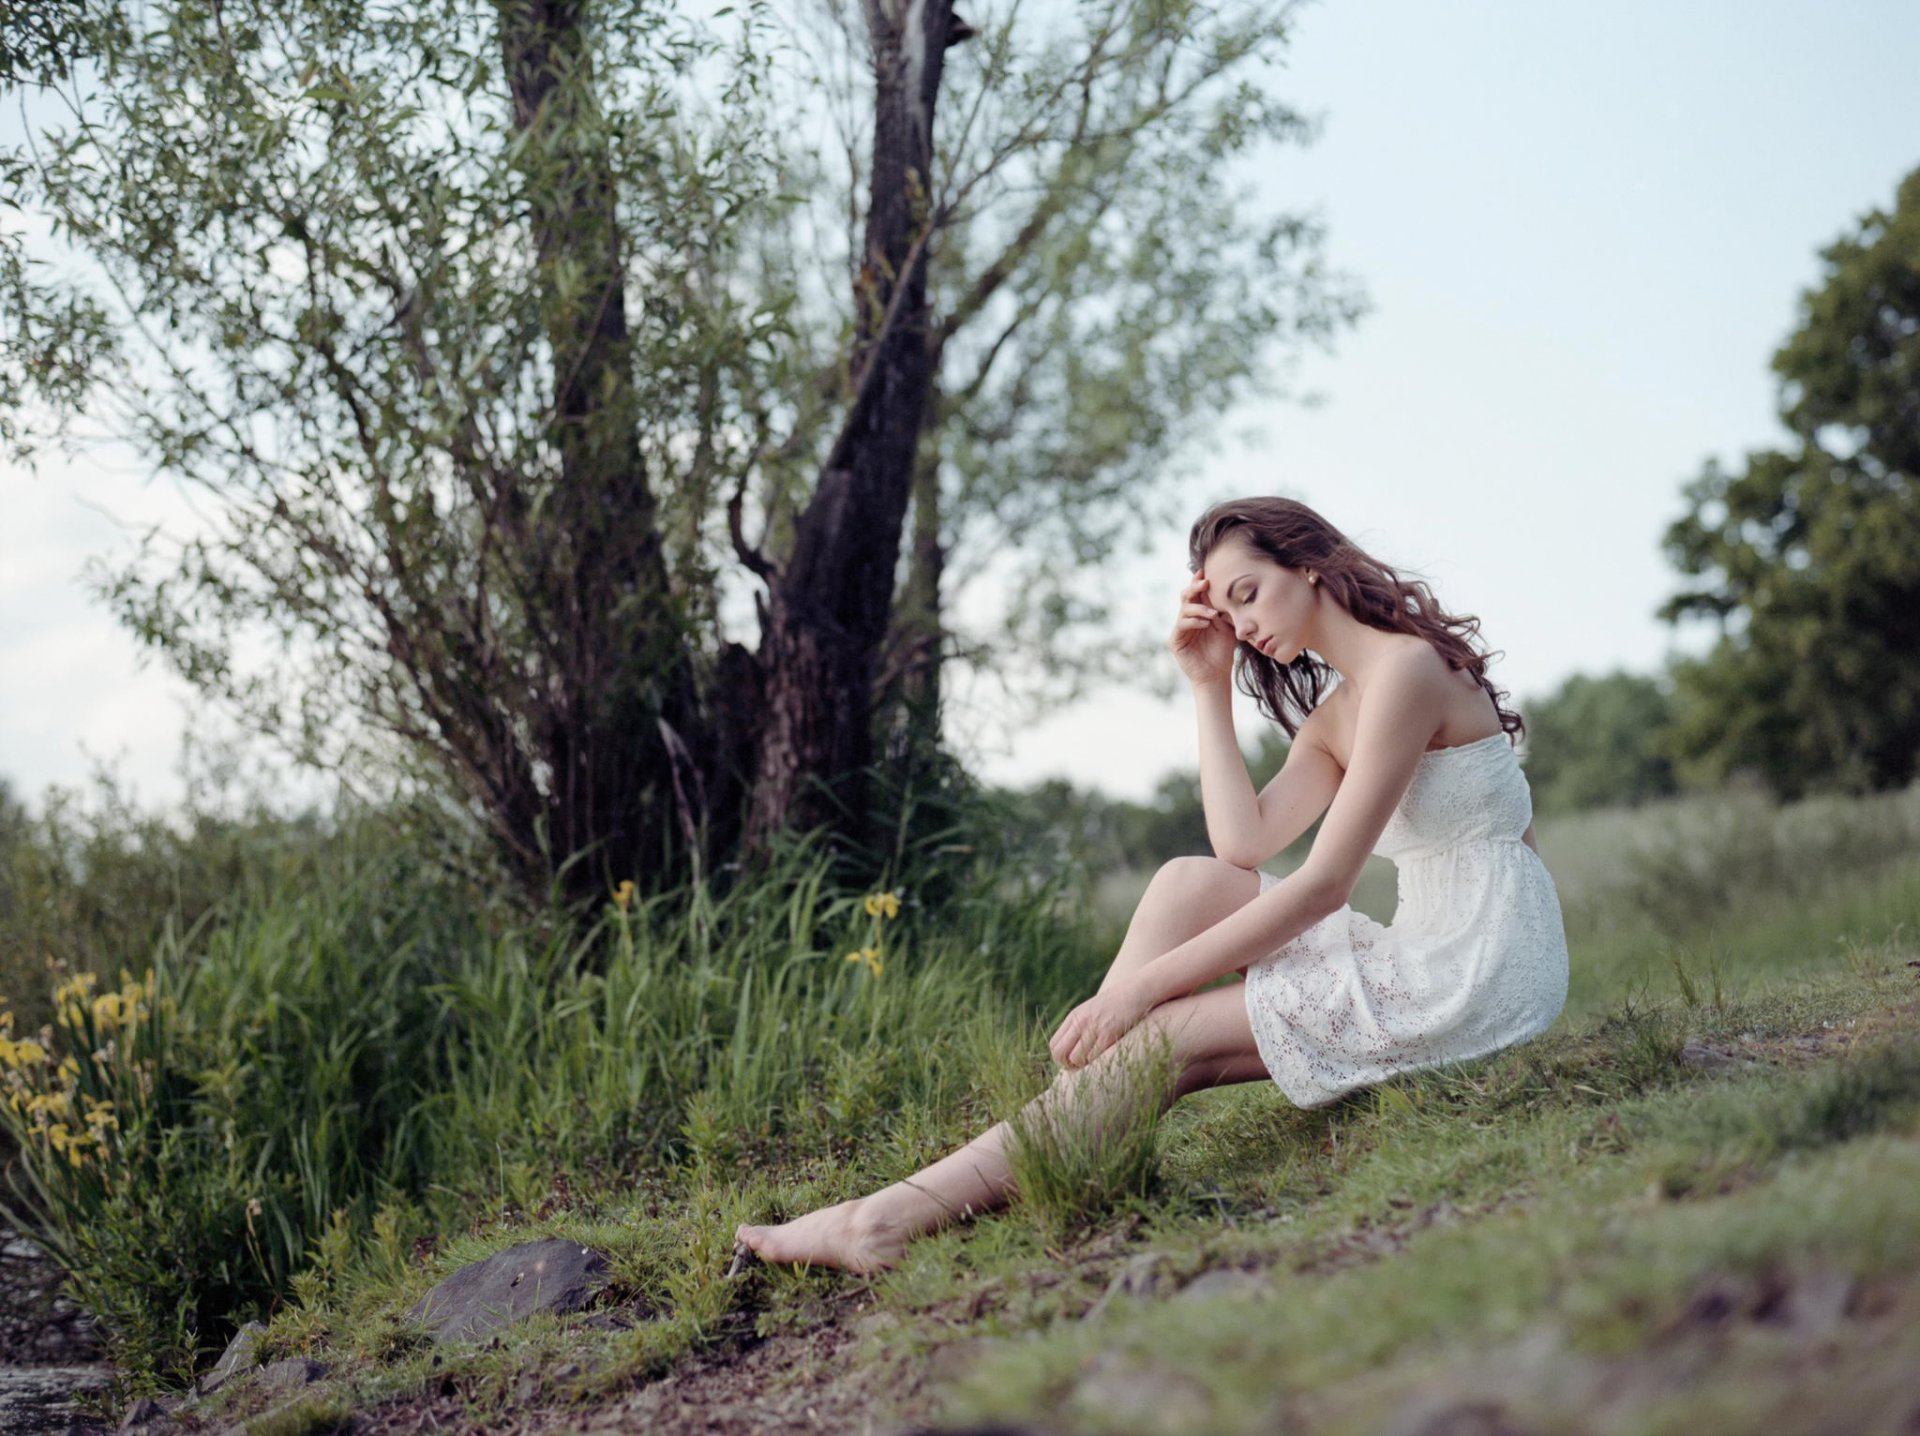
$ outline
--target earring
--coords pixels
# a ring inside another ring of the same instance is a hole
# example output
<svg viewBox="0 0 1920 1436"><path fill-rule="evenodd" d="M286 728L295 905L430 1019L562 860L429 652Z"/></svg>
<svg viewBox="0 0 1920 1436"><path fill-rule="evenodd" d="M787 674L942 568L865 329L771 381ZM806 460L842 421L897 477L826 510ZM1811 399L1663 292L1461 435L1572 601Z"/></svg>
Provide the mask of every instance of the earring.
<svg viewBox="0 0 1920 1436"><path fill-rule="evenodd" d="M1309 573L1307 579L1310 585L1317 585L1318 579L1318 574Z"/></svg>

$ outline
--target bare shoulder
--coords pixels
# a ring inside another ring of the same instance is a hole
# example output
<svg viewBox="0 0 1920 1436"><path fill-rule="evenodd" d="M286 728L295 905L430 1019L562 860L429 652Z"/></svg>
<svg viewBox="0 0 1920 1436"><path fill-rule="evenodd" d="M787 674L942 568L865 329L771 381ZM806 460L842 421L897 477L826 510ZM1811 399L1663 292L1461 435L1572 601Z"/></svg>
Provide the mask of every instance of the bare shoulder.
<svg viewBox="0 0 1920 1436"><path fill-rule="evenodd" d="M1393 663L1388 670L1404 684L1416 690L1428 688L1450 690L1456 682L1456 671L1430 642L1411 635L1404 635Z"/></svg>
<svg viewBox="0 0 1920 1436"><path fill-rule="evenodd" d="M1390 660L1376 672L1367 702L1371 707L1376 701L1396 721L1426 728L1429 737L1445 725L1448 705L1457 700L1459 676L1431 644L1408 634ZM1343 772L1350 766L1363 699L1351 683L1342 682L1304 720L1294 742L1311 744L1326 753Z"/></svg>
<svg viewBox="0 0 1920 1436"><path fill-rule="evenodd" d="M1349 698L1352 707L1343 724L1349 754L1361 726L1364 707L1366 723L1377 732L1383 723L1395 729L1419 729L1423 744L1447 724L1449 710L1457 698L1457 676L1440 653L1424 640L1409 636L1376 668L1365 696L1356 693Z"/></svg>
<svg viewBox="0 0 1920 1436"><path fill-rule="evenodd" d="M1346 764L1345 754L1350 750L1349 736L1353 729L1352 715L1346 711L1351 699L1344 682L1305 716L1293 739L1293 748L1304 747L1323 754L1344 770Z"/></svg>

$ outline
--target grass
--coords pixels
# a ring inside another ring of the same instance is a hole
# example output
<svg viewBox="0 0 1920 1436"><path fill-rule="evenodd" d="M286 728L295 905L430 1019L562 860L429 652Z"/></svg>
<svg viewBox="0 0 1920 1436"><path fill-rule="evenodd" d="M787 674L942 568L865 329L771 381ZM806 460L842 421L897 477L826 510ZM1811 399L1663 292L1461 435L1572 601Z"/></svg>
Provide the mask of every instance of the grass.
<svg viewBox="0 0 1920 1436"><path fill-rule="evenodd" d="M1055 898L1009 896L994 876L936 927L879 919L801 871L703 912L610 911L592 932L456 929L444 908L422 929L388 917L370 964L430 953L414 993L427 1017L394 1037L444 1064L432 1090L381 1131L412 1136L437 1188L306 1232L310 1259L271 1313L265 1355L319 1355L338 1374L285 1429L323 1429L341 1401L444 1400L478 1424L539 1399L595 1406L665 1374L714 1379L761 1341L788 1355L778 1382L821 1397L852 1389L875 1417L1094 1432L1417 1429L1427 1402L1496 1408L1523 1430L1817 1429L1838 1410L1867 1430L1892 1408L1880 1376L1914 1357L1920 1241L1920 862L1897 839L1913 810L1905 797L1809 811L1704 806L1579 820L1619 852L1573 856L1574 827L1540 826L1567 911L1575 979L1566 1016L1543 1039L1478 1062L1406 1077L1309 1112L1260 1083L1199 1094L1103 1145L1043 1124L1027 1130L1015 1206L916 1243L899 1269L869 1279L762 1267L725 1279L733 1224L783 1217L894 1181L1016 1110L1045 1077L1044 1034L1095 979L1109 922L1063 922ZM614 1262L613 1298L641 1319L623 1333L540 1317L483 1346L429 1351L398 1316L462 1262L549 1233L598 1247ZM350 1016L293 957L330 908L243 911L198 947L204 1007L262 1056L227 1085L347 1079L353 1062L301 1066L248 1024L277 984L306 1027ZM1848 1351L1811 1372L1821 1292ZM1238 1292L1179 1296L1195 1277L1243 1271ZM843 960L881 935L885 972ZM557 1141L605 1163L542 1160ZM440 1240L413 1243L429 1213Z"/></svg>

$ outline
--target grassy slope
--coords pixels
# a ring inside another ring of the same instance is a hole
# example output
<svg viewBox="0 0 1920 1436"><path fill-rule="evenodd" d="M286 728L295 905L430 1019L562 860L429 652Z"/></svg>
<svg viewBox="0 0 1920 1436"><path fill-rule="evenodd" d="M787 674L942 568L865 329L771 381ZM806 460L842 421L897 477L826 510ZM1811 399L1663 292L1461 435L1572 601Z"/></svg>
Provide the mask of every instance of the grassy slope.
<svg viewBox="0 0 1920 1436"><path fill-rule="evenodd" d="M1920 943L1920 865L1910 860L1732 904L1704 935L1677 946L1573 910L1576 989L1564 1022L1540 1042L1449 1074L1423 1074L1309 1113L1259 1085L1200 1094L1166 1119L1160 1187L1066 1240L1021 1207L918 1243L901 1269L873 1280L765 1269L723 1279L732 1222L835 1198L907 1171L991 1115L977 1106L896 1121L885 1142L839 1165L685 1176L653 1193L609 1193L554 1220L471 1236L424 1270L365 1280L331 1307L280 1315L269 1345L338 1362L343 1385L259 1429L310 1430L347 1407L477 1425L524 1420L530 1405L574 1401L624 1425L699 1430L721 1403L770 1429L812 1429L806 1410L901 1420L1013 1420L1072 1431L1500 1429L1563 1431L1898 1429L1919 1401L1897 1379L1920 1359ZM596 1244L615 1257L623 1297L651 1318L619 1334L536 1320L497 1347L435 1357L408 1342L390 1317L456 1263L549 1231ZM1191 1278L1226 1267L1248 1273L1229 1291L1180 1296ZM983 1037L982 1061L1018 1061Z"/></svg>

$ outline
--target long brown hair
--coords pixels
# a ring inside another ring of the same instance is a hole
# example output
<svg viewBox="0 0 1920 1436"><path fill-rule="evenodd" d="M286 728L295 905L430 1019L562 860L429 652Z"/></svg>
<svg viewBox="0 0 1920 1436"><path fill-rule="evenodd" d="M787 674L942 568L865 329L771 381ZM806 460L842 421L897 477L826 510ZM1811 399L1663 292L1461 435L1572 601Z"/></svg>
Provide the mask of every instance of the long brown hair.
<svg viewBox="0 0 1920 1436"><path fill-rule="evenodd" d="M1445 613L1424 581L1406 578L1359 548L1309 506L1293 499L1259 496L1214 504L1195 522L1190 535L1190 566L1197 573L1212 550L1232 532L1279 565L1317 574L1320 588L1360 621L1379 629L1416 635L1431 644L1453 669L1467 669L1492 698L1504 733L1525 735L1524 720L1502 703L1508 692L1493 685L1485 673L1491 654L1480 646L1478 617ZM1293 738L1308 713L1318 706L1334 669L1304 649L1291 664L1281 664L1244 641L1238 645L1235 668L1237 685L1257 702L1261 712Z"/></svg>

